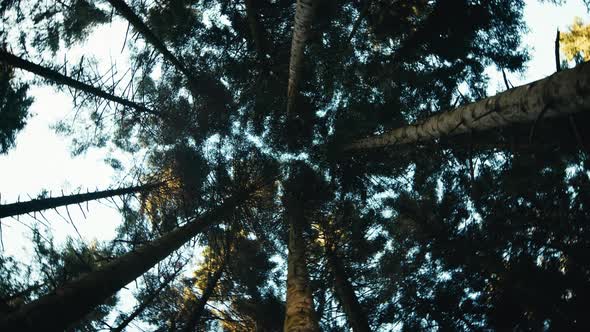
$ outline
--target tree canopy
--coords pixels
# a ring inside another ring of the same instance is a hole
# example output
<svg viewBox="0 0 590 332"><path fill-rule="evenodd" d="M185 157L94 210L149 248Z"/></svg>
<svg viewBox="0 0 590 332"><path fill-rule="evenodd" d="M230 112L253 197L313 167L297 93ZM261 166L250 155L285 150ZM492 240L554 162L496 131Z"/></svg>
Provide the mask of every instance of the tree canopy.
<svg viewBox="0 0 590 332"><path fill-rule="evenodd" d="M562 48L567 60L571 61L575 59L581 59L577 62L587 61L590 60L590 25L584 25L582 19L577 16L567 32L560 35L560 40Z"/></svg>
<svg viewBox="0 0 590 332"><path fill-rule="evenodd" d="M73 155L109 147L142 160L131 166L109 160L126 181L108 190L51 197L44 194L31 201L0 205L5 216L68 208L91 200L121 198L121 222L112 241L93 243L70 239L61 248L37 226L32 232L36 258L29 267L6 255L0 256L0 330L134 331L139 326L151 331L399 331L580 330L589 325L590 255L590 150L590 71L587 28L579 20L558 39L568 61L578 57L577 66L521 87L511 88L505 73L521 73L530 57L522 39L527 27L523 17L525 0L441 1L330 0L158 1L130 0L0 1L0 153L14 147L16 133L24 127L33 98L27 94L31 85L50 85L70 95L75 109L55 129L71 138ZM92 55L93 33L98 27L125 22L122 64ZM507 91L488 97L489 68L503 72ZM89 47L81 57L71 56L75 47ZM127 285L132 295L118 292Z"/></svg>

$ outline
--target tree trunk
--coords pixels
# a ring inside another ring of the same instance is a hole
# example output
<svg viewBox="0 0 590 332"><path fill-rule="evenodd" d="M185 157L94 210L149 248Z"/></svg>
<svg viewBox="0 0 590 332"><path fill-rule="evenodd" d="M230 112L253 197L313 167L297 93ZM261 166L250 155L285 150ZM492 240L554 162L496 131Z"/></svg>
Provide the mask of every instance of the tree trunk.
<svg viewBox="0 0 590 332"><path fill-rule="evenodd" d="M519 87L508 90L495 96L430 117L415 124L393 130L382 135L362 139L345 146L343 150L361 150L365 149L399 145L435 139L441 137L502 127L513 124L534 122L543 117L557 117L577 112L590 110L590 63L584 63L572 69L561 71L541 80Z"/></svg>
<svg viewBox="0 0 590 332"><path fill-rule="evenodd" d="M204 312L206 305L222 275L225 265L225 260L222 264L208 280L207 285L200 299L192 309L189 317L186 322L183 332L192 332L196 331L197 326Z"/></svg>
<svg viewBox="0 0 590 332"><path fill-rule="evenodd" d="M99 97L134 109L141 113L147 113L161 118L163 116L160 113L150 109L140 104L109 93L99 88L98 88L64 75L55 70L38 65L21 58L2 49L0 49L0 61L5 63L13 67L19 68L59 84L66 85L73 88Z"/></svg>
<svg viewBox="0 0 590 332"><path fill-rule="evenodd" d="M185 65L181 60L169 51L163 41L159 39L134 11L122 0L108 0L111 5L144 37L144 39L159 51L164 57L168 61L187 77L191 93L197 98L203 98L207 100L208 106L200 109L199 114L200 124L203 130L207 131L209 127L209 108L213 108L213 112L226 112L228 107L233 108L232 95L216 76L203 73L197 75L190 71L190 66Z"/></svg>
<svg viewBox="0 0 590 332"><path fill-rule="evenodd" d="M289 223L289 242L287 288L286 307L286 315L284 325L284 332L295 332L320 331L319 326L318 319L314 310L313 299L306 263L305 248L302 225L304 223L303 208L303 204L295 204L294 208L288 208L286 212ZM294 204L291 201L289 205Z"/></svg>
<svg viewBox="0 0 590 332"><path fill-rule="evenodd" d="M0 298L0 314L2 313L6 313L11 312L13 308L10 304L11 302L25 297L34 291L37 290L46 285L45 283L39 283L31 286L17 293L11 295L5 298Z"/></svg>
<svg viewBox="0 0 590 332"><path fill-rule="evenodd" d="M346 315L350 326L354 332L369 332L370 329L367 317L355 294L353 286L347 277L346 272L336 252L328 245L326 245L326 256L328 265L334 276L334 285L336 296L341 304Z"/></svg>
<svg viewBox="0 0 590 332"><path fill-rule="evenodd" d="M166 288L176 277L181 270L178 270L170 276L144 301L128 316L116 327L111 329L111 332L121 332L151 304L158 296L160 292Z"/></svg>
<svg viewBox="0 0 590 332"><path fill-rule="evenodd" d="M289 69L288 94L288 98L287 113L290 113L293 109L298 91L299 78L304 57L304 49L311 25L314 11L314 0L297 0L295 19L291 49Z"/></svg>
<svg viewBox="0 0 590 332"><path fill-rule="evenodd" d="M10 204L0 205L0 218L24 214L70 205L77 204L89 201L105 198L140 192L144 192L149 191L157 187L162 185L162 183L156 183L117 189L106 190L89 193L77 194L66 196L48 198L34 199L30 201L14 203Z"/></svg>
<svg viewBox="0 0 590 332"><path fill-rule="evenodd" d="M102 303L120 289L140 276L156 264L215 222L222 218L247 199L250 193L246 192L228 199L222 205L204 214L199 218L166 234L161 237L126 254L90 273L83 275L77 279L34 301L25 305L18 310L8 315L0 316L0 331L62 331L72 324L81 319L96 306Z"/></svg>
<svg viewBox="0 0 590 332"><path fill-rule="evenodd" d="M185 67L181 61L169 51L165 45L151 30L142 20L139 16L137 16L129 6L122 0L107 0L149 43L153 46L171 63L181 72L190 79L192 79L192 75L186 66Z"/></svg>
<svg viewBox="0 0 590 332"><path fill-rule="evenodd" d="M255 1L261 1L259 0L245 0L246 14L250 32L257 54L260 59L265 59L266 53L266 40L265 35L266 35L264 27L261 24L259 20L259 16L254 4Z"/></svg>

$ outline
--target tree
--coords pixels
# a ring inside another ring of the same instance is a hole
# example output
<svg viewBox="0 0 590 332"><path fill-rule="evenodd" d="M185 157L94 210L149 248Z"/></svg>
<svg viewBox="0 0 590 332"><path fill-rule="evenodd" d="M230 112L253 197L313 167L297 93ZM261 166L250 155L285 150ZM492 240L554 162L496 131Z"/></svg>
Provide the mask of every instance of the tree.
<svg viewBox="0 0 590 332"><path fill-rule="evenodd" d="M13 68L6 65L0 65L0 153L4 154L15 145L16 133L25 126L28 115L28 109L33 102L32 98L27 97L28 84L15 84Z"/></svg>
<svg viewBox="0 0 590 332"><path fill-rule="evenodd" d="M293 29L293 36L291 48L291 53L289 65L288 101L287 112L288 114L292 110L299 90L298 86L302 63L304 59L304 53L305 43L308 38L308 36L314 11L314 0L298 0L297 3L295 17L295 21Z"/></svg>
<svg viewBox="0 0 590 332"><path fill-rule="evenodd" d="M172 274L156 289L139 305L136 307L132 313L122 320L120 324L116 327L111 329L111 332L120 332L125 330L129 324L143 312L159 295L175 278L178 274Z"/></svg>
<svg viewBox="0 0 590 332"><path fill-rule="evenodd" d="M586 110L585 90L587 89L590 66L582 65L576 68L557 73L547 78L510 90L489 98L440 114L427 118L416 124L394 130L380 136L363 139L345 146L345 150L363 149L412 143L419 141L430 140L447 135L454 135L500 127L525 122L533 122L543 117L551 117L562 116ZM572 104L572 100L578 101Z"/></svg>
<svg viewBox="0 0 590 332"><path fill-rule="evenodd" d="M32 1L5 1L0 4L6 46L0 55L10 71L20 67L71 93L77 109L60 130L73 135L76 146L97 146L131 154L138 163L130 170L119 169L123 178L141 173L166 183L140 196L139 202L123 201L123 221L108 248L108 261L65 283L26 282L27 268L2 255L0 269L0 326L43 322L42 329L62 329L83 318L82 326L119 330L136 323L149 324L153 330L299 331L438 330L573 330L587 325L588 253L588 119L588 64L487 98L488 68L495 67L507 77L522 71L529 55L521 42L526 26L523 0L442 1L228 0L196 1ZM130 58L99 71L91 54L72 60L71 49L92 41L93 27L123 20L128 26L123 47ZM110 301L120 288L132 281L137 306L112 319ZM60 257L73 258L79 251L47 250L44 271L62 273ZM31 82L10 80L11 92ZM48 60L64 54L63 64Z"/></svg>
<svg viewBox="0 0 590 332"><path fill-rule="evenodd" d="M82 193L66 196L46 198L42 197L25 202L20 202L9 204L0 205L0 218L24 214L50 209L54 209L58 207L82 203L94 200L135 193L144 193L157 188L163 185L163 183L149 183L142 185L134 186L123 188L106 190L89 193Z"/></svg>
<svg viewBox="0 0 590 332"><path fill-rule="evenodd" d="M53 239L42 236L39 231L35 230L33 237L35 256L33 264L39 271L42 279L37 282L41 286L32 295L40 296L45 293L53 291L60 288L84 274L90 273L108 262L113 256L108 244L95 242L88 244L68 238L63 247L57 247L54 243ZM119 300L117 296L113 295L103 301L100 305L96 306L80 319L67 327L66 331L93 331L104 326L105 319L117 304ZM7 313L9 315L19 310L21 306L16 306Z"/></svg>
<svg viewBox="0 0 590 332"><path fill-rule="evenodd" d="M129 315L125 316L117 326L113 328L111 328L111 332L119 332L124 331L131 322L143 313L146 308L151 305L166 288L170 287L170 285L182 270L183 264L178 264L180 268L176 267L176 270L173 271L167 276L165 278L156 289L152 290L147 296Z"/></svg>
<svg viewBox="0 0 590 332"><path fill-rule="evenodd" d="M354 332L361 331L370 331L369 323L366 317L365 310L360 304L353 287L349 280L343 264L337 252L333 241L328 240L329 236L324 235L325 241L325 252L327 264L332 272L334 280L334 286L335 292L347 316L348 323Z"/></svg>
<svg viewBox="0 0 590 332"><path fill-rule="evenodd" d="M64 75L54 70L47 68L41 66L21 58L0 48L0 60L7 65L25 70L45 78L59 84L66 85L110 101L118 103L124 106L129 107L139 112L160 116L158 112L152 110L140 104L111 94L98 88Z"/></svg>
<svg viewBox="0 0 590 332"><path fill-rule="evenodd" d="M241 203L246 197L238 195L238 197L228 198L224 204L186 225L168 233L151 243L145 245L132 252L128 253L92 272L24 306L15 312L0 318L0 326L7 330L22 329L35 329L40 326L47 330L61 330L78 320L94 307L102 302L121 288L138 277L158 262L176 250L207 227L221 219L225 213L233 207ZM66 309L67 315L56 316L56 312L64 312Z"/></svg>
<svg viewBox="0 0 590 332"><path fill-rule="evenodd" d="M182 62L168 50L164 44L133 11L125 2L124 0L109 0L109 2L135 29L139 31L146 40L150 43L169 61L191 80L192 75Z"/></svg>
<svg viewBox="0 0 590 332"><path fill-rule="evenodd" d="M225 266L225 262L223 260L213 273L212 275L210 272L206 279L206 285L202 292L202 294L196 302L189 306L189 312L186 317L184 326L183 331L188 332L195 331L204 313L206 305L218 284L224 271Z"/></svg>
<svg viewBox="0 0 590 332"><path fill-rule="evenodd" d="M307 258L308 254L307 245L310 223L310 210L313 211L313 206L320 204L327 194L322 180L306 165L301 162L292 163L290 177L284 185L285 191L284 202L285 210L284 214L289 228L288 246L289 252L288 256L287 293L286 313L284 331L319 331L319 324L313 302L311 284L309 278Z"/></svg>
<svg viewBox="0 0 590 332"><path fill-rule="evenodd" d="M583 25L581 18L577 17L574 20L573 25L569 28L569 32L561 33L559 37L561 51L565 54L567 61L572 61L578 57L586 61L590 61L590 26L586 25ZM576 62L582 62L581 60Z"/></svg>

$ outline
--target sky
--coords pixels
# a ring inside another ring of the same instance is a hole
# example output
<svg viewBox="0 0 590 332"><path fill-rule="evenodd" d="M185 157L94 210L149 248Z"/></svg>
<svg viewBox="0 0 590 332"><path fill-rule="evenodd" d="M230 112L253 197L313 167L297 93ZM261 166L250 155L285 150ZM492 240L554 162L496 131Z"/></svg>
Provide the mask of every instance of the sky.
<svg viewBox="0 0 590 332"><path fill-rule="evenodd" d="M72 157L70 153L71 139L55 133L51 126L72 111L71 97L50 87L34 87L29 90L35 100L30 110L33 115L29 120L24 130L18 134L15 147L7 155L0 155L0 203L10 203L35 197L44 189L52 192L53 196L76 193L81 187L82 191L109 188L119 183L120 177L105 161L115 151L91 149L81 156ZM524 39L525 46L529 46L532 58L524 75L509 74L510 81L516 86L548 76L555 71L554 46L556 28L565 31L577 15L590 24L590 18L581 0L569 0L562 7L536 1L528 1L525 10L525 17L530 30ZM77 205L70 207L69 211L81 236L88 243L93 240L111 240L115 234L115 227L121 222L121 218L111 202L90 202L84 216ZM81 45L67 55L73 59L85 53L93 54L107 63L113 58L123 70L126 54L121 52L127 25L119 20L110 25L98 28L93 34L90 42ZM1 220L3 254L14 255L24 263L29 262L32 255L30 243L31 233L28 226L40 223L29 216L21 216L18 221L10 218ZM42 213L49 221L50 232L59 244L68 236L78 237L73 226L52 210ZM506 89L500 75L493 68L488 71L492 79L489 89L490 95ZM68 219L66 209L59 209L61 215Z"/></svg>
<svg viewBox="0 0 590 332"><path fill-rule="evenodd" d="M88 190L102 190L117 186L120 178L104 160L117 152L93 149L78 157L71 157L71 138L56 133L53 126L73 111L73 104L70 96L50 86L32 86L28 93L35 99L30 109L31 116L23 130L17 134L16 146L5 155L0 155L0 185L1 203L12 203L19 200L24 201L36 196L44 190L51 191L53 197L61 195L62 191L66 195ZM81 236L88 241L112 239L115 235L115 227L122 220L111 202L104 201L89 203L87 212L84 204L84 215L78 206L72 206L68 209ZM93 34L92 42L80 45L67 55L69 59L74 59L85 52L92 53L99 59L126 58L121 53L126 25L121 22L100 28ZM20 257L30 257L29 240L31 231L24 225L32 225L39 222L28 216L21 216L18 221L9 217L2 220L2 237L5 253L14 254ZM43 212L44 217L50 221L49 225L57 243L69 236L77 237L74 227L70 225L66 209L59 209L59 213L66 218L68 222L53 211ZM37 215L38 219L45 221L45 219Z"/></svg>

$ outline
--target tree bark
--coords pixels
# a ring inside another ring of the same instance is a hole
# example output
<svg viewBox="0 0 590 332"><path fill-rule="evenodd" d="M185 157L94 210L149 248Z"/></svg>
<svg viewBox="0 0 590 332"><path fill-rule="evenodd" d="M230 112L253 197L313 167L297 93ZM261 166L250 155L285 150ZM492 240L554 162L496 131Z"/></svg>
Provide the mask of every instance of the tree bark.
<svg viewBox="0 0 590 332"><path fill-rule="evenodd" d="M115 189L65 196L49 198L34 199L30 201L14 203L10 204L0 205L0 218L18 215L55 208L68 205L77 204L84 202L105 198L140 192L145 192L162 185L162 183L155 183L129 187L125 188Z"/></svg>
<svg viewBox="0 0 590 332"><path fill-rule="evenodd" d="M304 58L304 49L306 41L308 37L312 21L314 10L314 0L297 0L297 2L293 32L289 69L288 94L288 98L287 113L290 113L293 109L298 91L299 78Z"/></svg>
<svg viewBox="0 0 590 332"><path fill-rule="evenodd" d="M14 67L19 68L59 84L66 85L73 88L99 97L131 108L141 113L147 113L162 118L161 114L142 105L133 101L114 95L98 88L64 75L52 69L41 66L21 58L2 49L0 49L0 61Z"/></svg>
<svg viewBox="0 0 590 332"><path fill-rule="evenodd" d="M126 254L90 273L83 275L77 279L36 300L25 305L18 310L8 315L0 316L0 331L63 331L70 325L81 319L96 306L102 303L120 289L137 278L198 234L229 213L238 205L243 202L251 195L249 191L227 199L222 205L204 214L199 218L190 222L135 250Z"/></svg>
<svg viewBox="0 0 590 332"><path fill-rule="evenodd" d="M209 279L206 287L201 297L194 307L191 311L189 317L186 322L183 332L192 332L196 331L197 326L204 312L206 305L222 275L225 265L225 261L215 272Z"/></svg>
<svg viewBox="0 0 590 332"><path fill-rule="evenodd" d="M366 314L359 302L354 290L353 286L349 280L340 259L334 249L329 247L331 246L326 244L326 256L328 265L334 276L334 286L336 295L343 308L350 326L354 332L371 332Z"/></svg>
<svg viewBox="0 0 590 332"><path fill-rule="evenodd" d="M181 270L178 270L167 278L148 298L144 301L128 316L116 327L111 329L111 332L121 332L151 304L158 296L160 292L166 288L176 277Z"/></svg>
<svg viewBox="0 0 590 332"><path fill-rule="evenodd" d="M122 0L107 0L149 43L153 46L171 63L190 80L193 76L186 66L185 67L181 61L169 51L165 45L151 30L143 21L139 16L135 14L131 8Z"/></svg>
<svg viewBox="0 0 590 332"><path fill-rule="evenodd" d="M314 309L312 291L310 286L309 277L306 264L305 249L305 242L303 236L302 224L304 223L303 206L300 202L289 202L290 207L288 207L286 212L289 223L289 244L287 285L286 308L286 315L284 325L284 332L297 332L320 331L318 320Z"/></svg>
<svg viewBox="0 0 590 332"><path fill-rule="evenodd" d="M507 91L486 99L460 107L454 110L435 115L417 123L401 128L396 129L382 135L361 139L345 146L343 150L359 150L412 143L420 141L425 141L447 136L502 127L513 124L534 122L543 117L555 117L590 110L590 63L586 62L572 69L561 71L543 79Z"/></svg>
<svg viewBox="0 0 590 332"><path fill-rule="evenodd" d="M11 302L12 301L25 297L34 291L37 290L46 285L45 283L39 283L31 286L17 293L11 295L5 298L0 298L0 314L9 312L13 309L10 304Z"/></svg>

